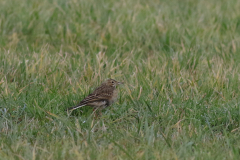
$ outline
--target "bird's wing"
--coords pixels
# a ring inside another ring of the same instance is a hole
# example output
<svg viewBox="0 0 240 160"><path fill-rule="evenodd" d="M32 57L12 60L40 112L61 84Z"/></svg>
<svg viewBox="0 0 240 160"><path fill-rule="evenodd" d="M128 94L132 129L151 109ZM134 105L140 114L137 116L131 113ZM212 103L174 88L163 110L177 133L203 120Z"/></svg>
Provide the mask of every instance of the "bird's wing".
<svg viewBox="0 0 240 160"><path fill-rule="evenodd" d="M109 101L107 100L111 97L107 94L102 94L104 93L100 94L90 94L85 98L81 101L79 105L86 105L91 104L95 102L104 101Z"/></svg>
<svg viewBox="0 0 240 160"><path fill-rule="evenodd" d="M86 98L81 101L79 105L87 105L94 102L104 101L108 101L112 96L113 92L114 89L110 87L105 86L101 86L97 88L92 92L94 93L89 94Z"/></svg>
<svg viewBox="0 0 240 160"><path fill-rule="evenodd" d="M81 107L88 105L90 106L101 105L99 106L104 105L108 105L108 103L109 95L107 94L102 93L100 94L90 94L86 97L76 106L68 108L67 110L74 110Z"/></svg>
<svg viewBox="0 0 240 160"><path fill-rule="evenodd" d="M114 88L107 86L101 86L97 88L93 91L92 95L93 94L95 94L101 96L111 97L111 96L113 92Z"/></svg>

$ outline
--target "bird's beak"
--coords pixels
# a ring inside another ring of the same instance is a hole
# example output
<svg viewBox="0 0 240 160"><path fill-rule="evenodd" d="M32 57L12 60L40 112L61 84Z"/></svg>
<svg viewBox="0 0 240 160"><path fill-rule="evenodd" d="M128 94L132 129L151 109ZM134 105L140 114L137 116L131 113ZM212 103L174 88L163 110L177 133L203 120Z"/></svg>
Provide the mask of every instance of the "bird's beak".
<svg viewBox="0 0 240 160"><path fill-rule="evenodd" d="M118 86L120 84L124 84L124 82L118 82Z"/></svg>

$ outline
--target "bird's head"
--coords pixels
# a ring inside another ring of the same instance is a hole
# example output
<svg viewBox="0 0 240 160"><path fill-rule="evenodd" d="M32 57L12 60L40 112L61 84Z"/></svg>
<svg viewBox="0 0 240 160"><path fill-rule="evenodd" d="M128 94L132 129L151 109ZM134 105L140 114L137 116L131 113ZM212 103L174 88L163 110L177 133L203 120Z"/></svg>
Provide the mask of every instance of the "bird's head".
<svg viewBox="0 0 240 160"><path fill-rule="evenodd" d="M119 84L123 84L123 82L119 82L113 79L107 79L105 82L106 85L114 87L118 86Z"/></svg>

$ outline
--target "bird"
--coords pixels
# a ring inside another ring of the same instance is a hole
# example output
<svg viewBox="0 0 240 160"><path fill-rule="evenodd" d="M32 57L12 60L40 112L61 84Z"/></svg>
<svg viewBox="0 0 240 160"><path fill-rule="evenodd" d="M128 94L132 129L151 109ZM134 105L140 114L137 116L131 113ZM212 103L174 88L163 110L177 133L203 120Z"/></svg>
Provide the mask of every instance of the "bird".
<svg viewBox="0 0 240 160"><path fill-rule="evenodd" d="M67 111L72 111L76 109L80 108L84 106L90 106L94 108L94 110L99 109L103 109L113 104L117 99L118 95L118 91L116 88L118 85L123 84L124 84L123 82L119 82L113 79L107 79L98 87L90 94L81 101L80 102L79 104L73 107L68 108Z"/></svg>

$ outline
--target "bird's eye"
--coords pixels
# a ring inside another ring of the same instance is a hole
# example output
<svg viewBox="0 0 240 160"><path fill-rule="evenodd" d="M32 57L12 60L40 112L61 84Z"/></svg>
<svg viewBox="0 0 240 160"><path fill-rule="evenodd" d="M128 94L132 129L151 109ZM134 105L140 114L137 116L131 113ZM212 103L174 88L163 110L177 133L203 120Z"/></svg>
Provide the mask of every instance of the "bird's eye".
<svg viewBox="0 0 240 160"><path fill-rule="evenodd" d="M114 83L114 81L111 82Z"/></svg>

